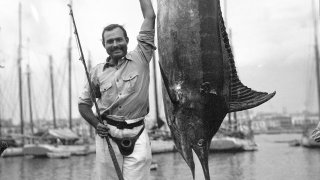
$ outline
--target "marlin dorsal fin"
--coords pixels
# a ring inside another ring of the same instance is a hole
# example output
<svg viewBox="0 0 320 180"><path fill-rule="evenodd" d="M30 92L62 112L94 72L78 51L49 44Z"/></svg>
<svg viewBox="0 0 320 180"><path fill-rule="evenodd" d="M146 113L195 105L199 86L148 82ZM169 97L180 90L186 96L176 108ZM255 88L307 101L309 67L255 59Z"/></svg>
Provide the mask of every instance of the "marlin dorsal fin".
<svg viewBox="0 0 320 180"><path fill-rule="evenodd" d="M233 112L238 111L249 109L257 106L269 100L274 96L276 92L269 94L265 92L258 92L251 89L242 84L237 74L234 58L231 47L229 43L229 39L227 34L222 15L221 11L220 9L219 16L220 22L219 22L221 34L222 37L221 40L224 45L223 49L227 56L229 68L228 95L228 101L227 103L229 107L229 112Z"/></svg>

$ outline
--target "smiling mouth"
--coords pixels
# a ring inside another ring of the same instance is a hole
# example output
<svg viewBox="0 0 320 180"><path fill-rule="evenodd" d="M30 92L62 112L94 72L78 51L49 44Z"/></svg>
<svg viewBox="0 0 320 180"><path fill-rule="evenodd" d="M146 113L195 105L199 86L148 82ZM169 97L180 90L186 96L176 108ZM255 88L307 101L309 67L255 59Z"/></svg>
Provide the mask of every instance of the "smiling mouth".
<svg viewBox="0 0 320 180"><path fill-rule="evenodd" d="M113 53L119 53L123 52L119 49L115 50L114 49Z"/></svg>

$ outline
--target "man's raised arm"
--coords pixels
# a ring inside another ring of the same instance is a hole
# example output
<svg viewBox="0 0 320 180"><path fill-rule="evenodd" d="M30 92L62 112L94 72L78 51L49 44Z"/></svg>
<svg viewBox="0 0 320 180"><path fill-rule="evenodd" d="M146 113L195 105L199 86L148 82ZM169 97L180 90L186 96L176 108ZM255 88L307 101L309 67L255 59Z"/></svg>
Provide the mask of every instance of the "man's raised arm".
<svg viewBox="0 0 320 180"><path fill-rule="evenodd" d="M152 5L151 0L140 0L140 4L144 19L143 23L141 27L141 31L146 31L153 30L155 25L155 20L156 16Z"/></svg>

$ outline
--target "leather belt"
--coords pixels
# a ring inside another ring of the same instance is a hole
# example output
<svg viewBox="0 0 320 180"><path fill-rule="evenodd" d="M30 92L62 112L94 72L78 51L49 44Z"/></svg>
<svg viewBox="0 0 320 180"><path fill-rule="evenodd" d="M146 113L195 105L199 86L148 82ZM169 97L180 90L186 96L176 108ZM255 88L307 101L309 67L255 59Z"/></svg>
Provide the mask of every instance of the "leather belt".
<svg viewBox="0 0 320 180"><path fill-rule="evenodd" d="M102 117L104 121L105 119L107 122L107 124L117 127L119 129L132 129L136 127L140 126L144 124L144 119L141 120L137 122L128 124L126 121L116 121L109 118L106 118Z"/></svg>

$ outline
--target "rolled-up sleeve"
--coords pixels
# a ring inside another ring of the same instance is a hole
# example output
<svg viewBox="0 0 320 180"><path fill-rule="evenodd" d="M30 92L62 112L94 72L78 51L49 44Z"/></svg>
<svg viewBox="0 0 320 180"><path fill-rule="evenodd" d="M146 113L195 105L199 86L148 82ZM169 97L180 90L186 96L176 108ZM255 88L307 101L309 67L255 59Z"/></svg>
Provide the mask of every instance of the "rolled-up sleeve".
<svg viewBox="0 0 320 180"><path fill-rule="evenodd" d="M138 42L138 45L136 49L137 50L142 54L143 58L146 62L150 62L150 59L151 61L153 55L153 51L156 50L156 46L154 45L154 41L155 31L153 30L151 31L140 31L140 32L137 38Z"/></svg>
<svg viewBox="0 0 320 180"><path fill-rule="evenodd" d="M78 100L78 104L86 104L90 106L93 106L93 104L90 97L90 92L89 83L87 82L84 87L82 92L81 92Z"/></svg>
<svg viewBox="0 0 320 180"><path fill-rule="evenodd" d="M91 90L88 82L86 79L86 82L82 92L81 92L79 97L78 100L78 104L86 104L90 106L93 106L93 103L91 99ZM97 86L95 85L99 84L96 76L96 69L92 69L92 71L90 73L91 81L93 86Z"/></svg>

